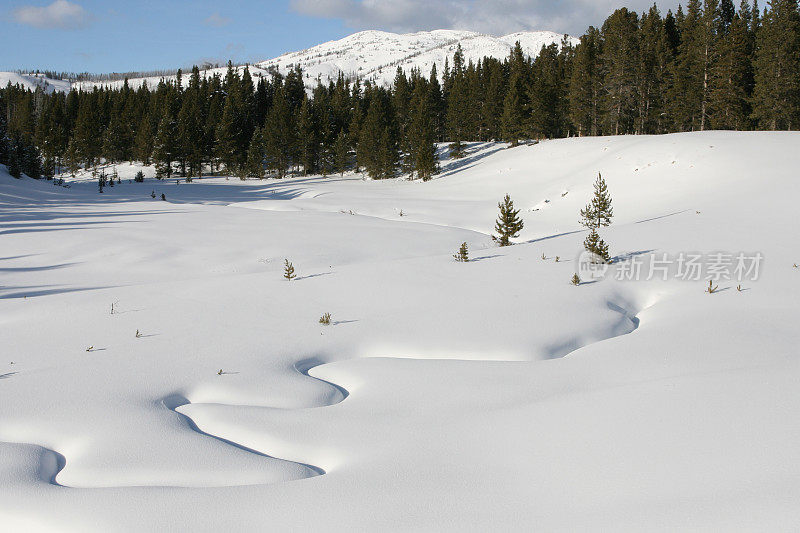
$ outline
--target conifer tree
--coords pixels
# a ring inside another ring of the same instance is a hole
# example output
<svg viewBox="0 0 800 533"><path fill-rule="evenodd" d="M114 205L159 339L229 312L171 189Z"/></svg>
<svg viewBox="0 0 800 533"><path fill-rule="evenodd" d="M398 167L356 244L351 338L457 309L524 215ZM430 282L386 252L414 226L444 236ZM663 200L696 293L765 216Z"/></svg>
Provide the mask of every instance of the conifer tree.
<svg viewBox="0 0 800 533"><path fill-rule="evenodd" d="M293 147L296 139L290 107L283 88L279 88L275 94L272 107L267 116L267 120L264 130L265 145L268 164L269 168L275 170L279 178L284 178L290 166Z"/></svg>
<svg viewBox="0 0 800 533"><path fill-rule="evenodd" d="M580 211L581 219L580 224L589 229L590 233L584 242L585 249L603 261L607 263L610 259L608 250L608 246L600 237L597 231L600 227L610 226L613 215L613 209L611 205L611 197L606 185L605 181L599 173L594 185L594 194L592 200L585 208Z"/></svg>
<svg viewBox="0 0 800 533"><path fill-rule="evenodd" d="M335 151L335 170L343 175L347 168L348 164L349 149L348 142L348 136L346 131L342 129L337 136L334 149Z"/></svg>
<svg viewBox="0 0 800 533"><path fill-rule="evenodd" d="M603 262L609 262L610 258L608 246L599 235L596 228L592 227L589 234L584 242L584 248L596 257L596 260L600 260Z"/></svg>
<svg viewBox="0 0 800 533"><path fill-rule="evenodd" d="M151 124L151 119L149 114L145 113L141 121L135 137L133 155L134 159L141 162L146 165L150 164L150 160L153 150L153 134Z"/></svg>
<svg viewBox="0 0 800 533"><path fill-rule="evenodd" d="M165 106L164 113L159 124L158 130L154 141L153 158L157 168L157 177L170 179L172 174L172 165L175 160L176 146L176 124L169 111L168 106Z"/></svg>
<svg viewBox="0 0 800 533"><path fill-rule="evenodd" d="M291 281L296 277L295 270L292 263L285 258L284 267L284 277L287 281Z"/></svg>
<svg viewBox="0 0 800 533"><path fill-rule="evenodd" d="M427 182L436 171L437 163L436 157L435 132L432 117L432 105L428 88L426 83L420 81L415 89L411 106L413 115L407 135L409 139L410 151L409 156L412 161L411 170L416 173L417 177Z"/></svg>
<svg viewBox="0 0 800 533"><path fill-rule="evenodd" d="M507 193L502 201L498 205L500 212L494 229L498 236L493 236L493 239L498 242L500 246L510 246L510 238L516 238L521 230L523 229L524 223L519 217L519 210L515 210L513 202Z"/></svg>
<svg viewBox="0 0 800 533"><path fill-rule="evenodd" d="M298 114L299 163L303 166L303 175L307 175L316 172L318 168L319 154L319 131L310 101L306 96L302 101Z"/></svg>
<svg viewBox="0 0 800 533"><path fill-rule="evenodd" d="M581 225L589 229L610 226L613 215L613 209L611 205L611 197L607 187L606 182L599 173L594 185L594 194L592 200L585 208L580 211L581 219Z"/></svg>
<svg viewBox="0 0 800 533"><path fill-rule="evenodd" d="M761 22L757 34L756 54L754 63L755 71L755 84L753 98L753 115L762 129L797 129L800 122L800 17L797 0L772 0L768 3L770 8Z"/></svg>
<svg viewBox="0 0 800 533"><path fill-rule="evenodd" d="M599 114L601 87L601 80L599 60L601 41L600 33L594 27L590 27L586 34L581 37L581 42L576 48L573 68L570 80L569 100L570 118L579 136L588 135L597 135L599 131Z"/></svg>
<svg viewBox="0 0 800 533"><path fill-rule="evenodd" d="M468 262L469 260L468 246L466 242L463 242L459 248L458 252L452 257L458 262Z"/></svg>
<svg viewBox="0 0 800 533"><path fill-rule="evenodd" d="M518 146L520 140L524 135L524 111L522 106L521 93L521 81L518 75L512 74L504 100L501 122L502 140L511 143L512 147Z"/></svg>
<svg viewBox="0 0 800 533"><path fill-rule="evenodd" d="M264 176L264 141L261 129L257 127L253 133L247 155L247 159L245 169L245 173L246 177L262 179Z"/></svg>
<svg viewBox="0 0 800 533"><path fill-rule="evenodd" d="M602 28L604 42L601 58L604 97L602 101L605 119L604 132L613 135L632 133L636 114L636 74L639 61L639 44L637 38L638 18L635 12L630 12L625 7L617 10L607 19Z"/></svg>

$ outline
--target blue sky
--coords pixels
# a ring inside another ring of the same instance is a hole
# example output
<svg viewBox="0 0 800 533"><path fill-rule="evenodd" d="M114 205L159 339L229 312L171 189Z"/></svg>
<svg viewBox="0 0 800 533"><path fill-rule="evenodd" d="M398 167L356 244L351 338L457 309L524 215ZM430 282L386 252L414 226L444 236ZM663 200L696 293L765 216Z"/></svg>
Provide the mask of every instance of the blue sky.
<svg viewBox="0 0 800 533"><path fill-rule="evenodd" d="M265 59L348 35L352 31L340 20L307 16L290 9L289 1L255 2L174 1L164 2L149 0L123 1L76 0L68 5L60 4L48 11L26 10L28 6L39 7L53 6L53 1L31 2L0 2L0 70L30 68L98 72L144 70L185 66L208 60L223 62L229 58L240 61L251 61Z"/></svg>
<svg viewBox="0 0 800 533"><path fill-rule="evenodd" d="M497 35L526 30L548 30L579 35L590 25L599 25L616 8L624 5L641 12L652 5L652 0L278 0L266 1L244 0L213 1L95 0L3 0L0 4L0 70L37 68L77 72L115 72L184 67L208 61L224 63L228 59L253 62L346 36L355 31L367 29L407 32L445 28L478 31ZM674 5L670 2L661 2L663 10Z"/></svg>

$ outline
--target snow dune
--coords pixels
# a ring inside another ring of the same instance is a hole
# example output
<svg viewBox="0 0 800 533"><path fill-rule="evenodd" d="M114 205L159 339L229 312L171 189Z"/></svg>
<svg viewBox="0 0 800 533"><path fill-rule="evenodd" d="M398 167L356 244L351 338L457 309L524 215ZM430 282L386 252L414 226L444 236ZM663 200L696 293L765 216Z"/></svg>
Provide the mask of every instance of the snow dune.
<svg viewBox="0 0 800 533"><path fill-rule="evenodd" d="M169 182L126 183L136 167L120 166L123 183L98 195L94 183L77 179L68 190L45 182L12 179L0 168L0 512L2 523L18 528L59 531L273 529L353 530L657 529L793 530L800 524L800 424L798 337L798 238L794 203L800 191L798 133L710 132L662 136L568 139L509 149L501 145L471 145L466 160L443 163L443 173L428 184L401 180L370 182L353 175L254 181L208 177L190 184ZM765 258L757 281L719 280L720 292L705 294L705 280L595 281L576 287L569 284L584 236L576 219L601 171L614 198L615 224L601 233L622 263L665 253L760 252ZM496 248L490 238L498 201L509 192L527 225L514 247ZM475 261L458 264L450 257L465 240ZM299 279L282 280L283 258L293 260ZM333 314L331 327L317 323L324 311ZM150 190L167 195L167 202L150 199Z"/></svg>

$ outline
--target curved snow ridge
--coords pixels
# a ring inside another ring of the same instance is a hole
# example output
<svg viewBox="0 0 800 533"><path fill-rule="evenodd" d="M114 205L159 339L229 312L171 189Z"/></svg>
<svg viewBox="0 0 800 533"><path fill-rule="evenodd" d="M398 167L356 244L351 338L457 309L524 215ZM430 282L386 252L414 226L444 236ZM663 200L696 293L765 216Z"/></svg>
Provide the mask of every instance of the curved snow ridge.
<svg viewBox="0 0 800 533"><path fill-rule="evenodd" d="M640 325L639 315L642 309L618 298L606 300L605 306L611 311L621 316L607 331L597 332L582 337L577 335L564 341L546 346L546 359L558 359L566 357L595 344L630 334L637 330Z"/></svg>
<svg viewBox="0 0 800 533"><path fill-rule="evenodd" d="M38 444L4 441L0 441L0 447L12 447L12 454L0 453L0 479L24 483L46 483L57 486L64 486L57 481L57 477L66 465L66 458L60 453L50 448Z"/></svg>
<svg viewBox="0 0 800 533"><path fill-rule="evenodd" d="M268 409L264 406L248 405L231 405L223 403L193 403L181 393L174 393L161 399L161 403L168 409L178 414L190 429L200 434L217 440L223 443L268 459L288 463L301 467L300 475L288 481L310 478L326 474L326 470L320 466L306 462L287 459L268 454L221 435L222 432L217 432L207 427L208 423L204 424L204 430L199 425L188 413L192 410L202 409L207 412L222 409ZM335 383L312 376L309 372L314 368L327 363L319 358L307 358L297 362L293 365L295 370L301 374L322 383L328 388L329 392L325 394L320 402L307 408L316 408L334 405L342 402L349 396L349 392L343 387Z"/></svg>

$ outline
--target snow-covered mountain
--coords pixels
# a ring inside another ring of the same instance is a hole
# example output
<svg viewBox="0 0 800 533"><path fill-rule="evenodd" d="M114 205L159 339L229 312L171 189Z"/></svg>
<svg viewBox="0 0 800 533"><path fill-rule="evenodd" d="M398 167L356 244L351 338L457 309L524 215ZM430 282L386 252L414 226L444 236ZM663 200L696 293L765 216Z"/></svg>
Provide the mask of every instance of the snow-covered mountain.
<svg viewBox="0 0 800 533"><path fill-rule="evenodd" d="M413 68L419 68L426 77L435 63L441 76L446 57L451 59L460 42L466 61L476 61L487 56L502 59L508 56L515 43L519 41L525 53L534 58L542 47L561 42L564 36L547 31L521 32L499 37L467 31L436 30L409 34L399 34L377 31L363 31L336 41L327 42L305 50L286 54L250 65L251 74L255 77L270 76L270 69L277 68L283 75L296 66L300 66L304 72L307 87L314 88L318 79L325 83L338 77L340 73L351 78L359 77L380 84L391 84L398 66L408 72ZM50 92L54 90L65 91L72 87L84 89L102 85L116 87L122 86L123 81L105 82L73 82L49 79L39 75L22 75L10 72L0 72L0 84L19 84L32 89L41 86ZM174 75L129 79L130 86L137 88L145 81L152 87L162 79L174 79ZM211 76L217 73L224 75L226 68L216 68L203 71L203 75ZM576 45L578 40L572 37L566 38Z"/></svg>
<svg viewBox="0 0 800 533"><path fill-rule="evenodd" d="M441 74L446 58L451 60L460 42L466 61L476 61L487 56L502 59L508 56L515 43L519 41L525 53L534 58L542 47L561 42L563 36L552 32L545 31L516 33L501 37L496 37L468 31L437 30L410 34L399 34L377 31L360 32L340 40L328 42L303 51L286 54L257 64L258 68L267 69L275 66L284 73L298 64L314 84L319 77L324 83L330 79L336 79L340 72L351 78L357 77L381 84L390 84L394 78L397 67L401 67L407 72L416 67L426 76L435 63ZM570 38L575 45L578 39Z"/></svg>

